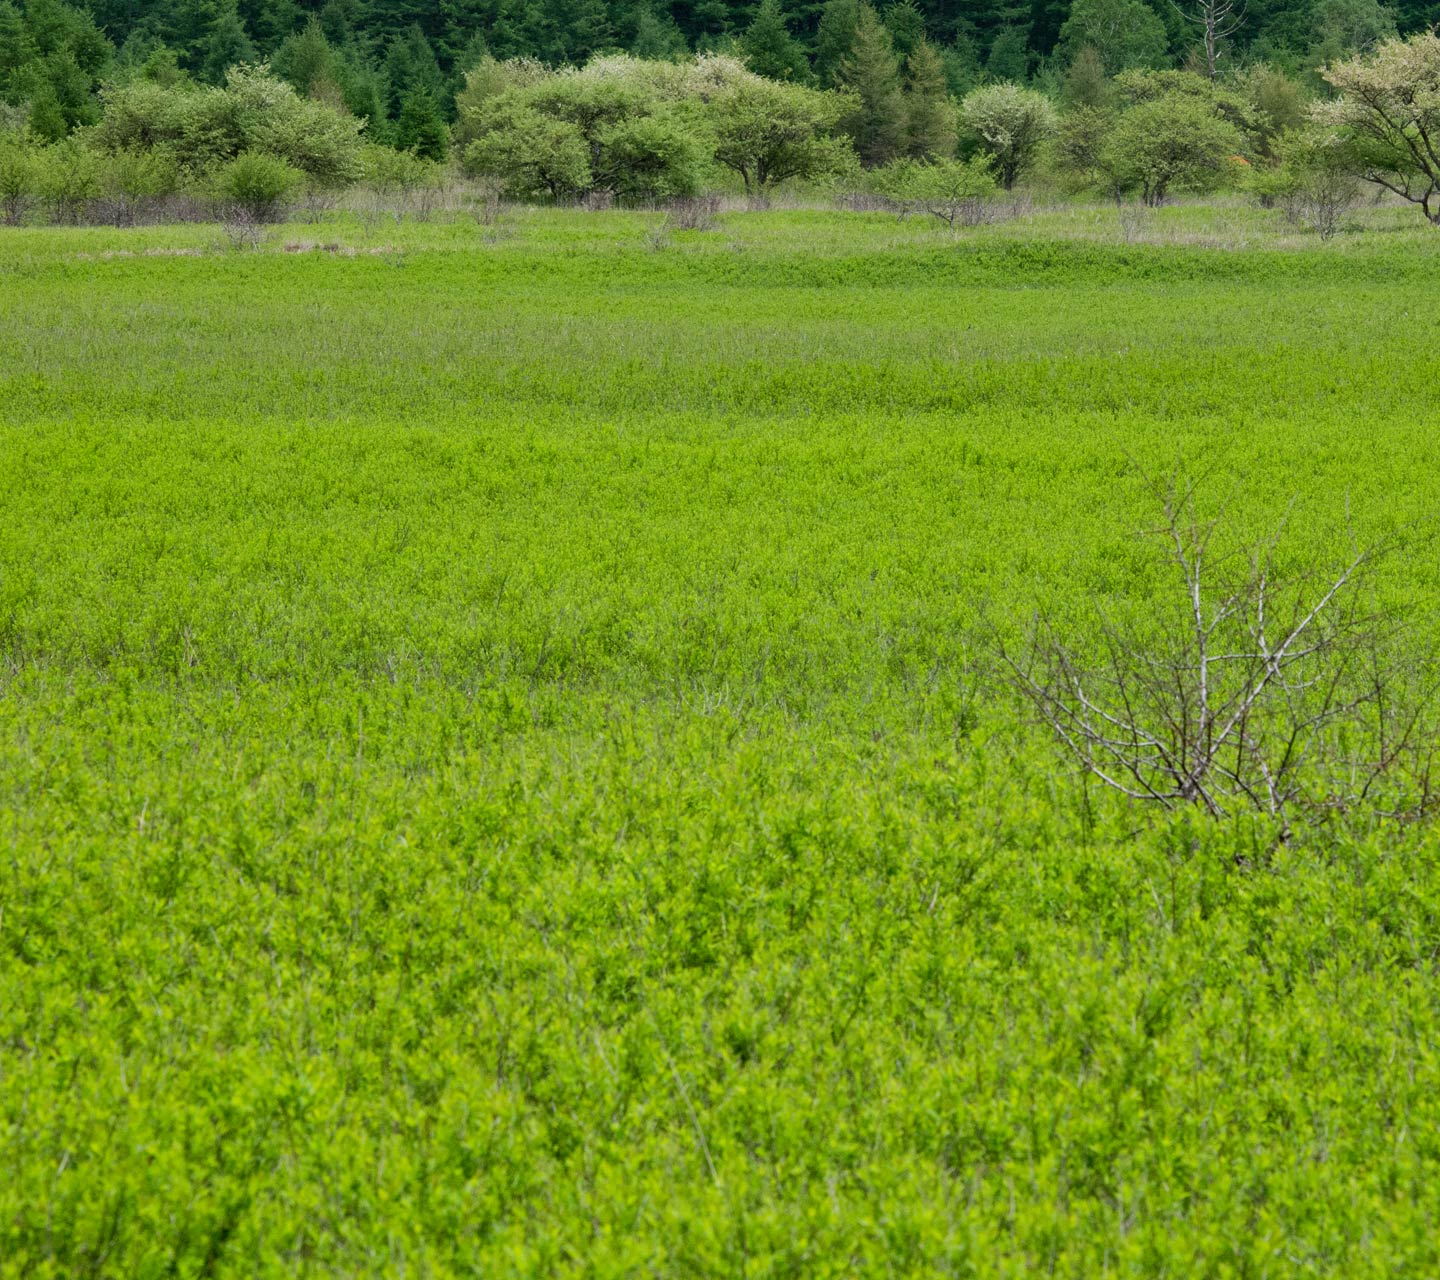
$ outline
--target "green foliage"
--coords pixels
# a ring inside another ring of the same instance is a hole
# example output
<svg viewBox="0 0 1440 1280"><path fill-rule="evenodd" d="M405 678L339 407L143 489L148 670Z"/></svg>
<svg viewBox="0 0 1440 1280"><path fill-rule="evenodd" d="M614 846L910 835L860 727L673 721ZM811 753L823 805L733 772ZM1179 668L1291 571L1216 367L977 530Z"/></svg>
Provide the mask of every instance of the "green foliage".
<svg viewBox="0 0 1440 1280"><path fill-rule="evenodd" d="M860 0L825 0L818 23L816 39L814 68L821 84L826 87L833 87L837 73L845 59L850 55L860 17Z"/></svg>
<svg viewBox="0 0 1440 1280"><path fill-rule="evenodd" d="M662 200L692 196L700 190L709 158L707 147L688 121L673 113L658 113L635 117L611 126L601 135L601 185L621 198L633 200Z"/></svg>
<svg viewBox="0 0 1440 1280"><path fill-rule="evenodd" d="M1169 57L1169 38L1164 24L1154 10L1142 0L1074 0L1060 34L1059 53L1072 63L1088 48L1097 56L1106 74L1112 75L1131 68L1150 68L1162 66Z"/></svg>
<svg viewBox="0 0 1440 1280"><path fill-rule="evenodd" d="M855 154L848 142L831 133L854 105L843 96L757 79L735 83L715 96L709 106L709 120L714 140L715 161L741 177L747 193L760 196L776 184L792 179L814 180L846 171L854 162Z"/></svg>
<svg viewBox="0 0 1440 1280"><path fill-rule="evenodd" d="M956 144L956 108L949 98L943 63L931 45L922 38L913 46L906 63L905 106L905 153L912 157L927 159L953 157Z"/></svg>
<svg viewBox="0 0 1440 1280"><path fill-rule="evenodd" d="M1149 616L1163 587L1144 482L1184 456L1245 528L1269 531L1283 509L1298 566L1392 534L1431 519L1440 444L1433 429L1438 239L1415 221L1333 251L1277 243L1256 214L1231 249L1102 243L1089 209L950 236L879 214L726 214L719 231L649 253L650 214L519 213L482 249L472 227L327 228L355 253L176 254L213 238L206 228L6 231L0 242L0 616L0 1270L35 1276L724 1276L1429 1276L1437 1273L1440 861L1435 830L1373 831L1355 814L1276 849L1262 826L1146 817L1080 784L994 689L979 638L1042 602L1060 617ZM1440 603L1432 557L1389 561L1381 585L1424 643ZM1208 210L1159 212L1179 240L1214 227Z"/></svg>
<svg viewBox="0 0 1440 1280"><path fill-rule="evenodd" d="M49 205L56 221L67 222L77 220L86 205L101 195L103 190L103 173L100 157L71 137L39 152L38 193Z"/></svg>
<svg viewBox="0 0 1440 1280"><path fill-rule="evenodd" d="M213 181L216 198L239 209L256 221L269 221L274 219L284 200L298 190L304 179L304 174L278 157L259 152L245 152L216 171Z"/></svg>
<svg viewBox="0 0 1440 1280"><path fill-rule="evenodd" d="M435 184L443 171L440 165L411 151L399 151L383 145L369 145L362 152L363 180L380 192L407 192Z"/></svg>
<svg viewBox="0 0 1440 1280"><path fill-rule="evenodd" d="M848 52L840 62L834 74L834 85L852 98L855 107L845 118L843 126L854 141L856 150L865 165L882 165L903 152L906 142L906 112L899 67L889 33L871 6L862 2Z"/></svg>
<svg viewBox="0 0 1440 1280"><path fill-rule="evenodd" d="M1428 31L1406 41L1389 40L1372 55L1327 67L1323 75L1339 94L1338 99L1317 105L1314 115L1319 123L1335 131L1352 171L1364 180L1416 204L1432 224L1440 226L1440 35Z"/></svg>
<svg viewBox="0 0 1440 1280"><path fill-rule="evenodd" d="M1056 122L1054 109L1047 98L1036 92L1011 84L997 84L976 89L966 96L960 107L960 121L963 131L986 154L992 157L997 177L1004 188L1009 190L1021 174L1035 162L1041 147L1054 133Z"/></svg>
<svg viewBox="0 0 1440 1280"><path fill-rule="evenodd" d="M779 0L762 0L740 43L747 66L757 74L772 79L806 84L812 79L809 63L802 48L791 36Z"/></svg>
<svg viewBox="0 0 1440 1280"><path fill-rule="evenodd" d="M112 50L89 14L56 0L27 0L19 7L7 0L0 0L0 104L22 107L31 133L45 141L58 141L75 127L93 123L96 117L95 90L108 65Z"/></svg>
<svg viewBox="0 0 1440 1280"><path fill-rule="evenodd" d="M407 97L395 127L394 142L396 147L433 161L445 160L449 149L449 132L435 102L424 91L417 91Z"/></svg>
<svg viewBox="0 0 1440 1280"><path fill-rule="evenodd" d="M133 221L139 210L148 203L175 193L180 185L180 176L172 159L163 149L120 149L105 157L103 167L103 185L105 195L117 203L121 222Z"/></svg>
<svg viewBox="0 0 1440 1280"><path fill-rule="evenodd" d="M983 219L987 199L996 192L997 186L989 156L976 156L967 161L951 159L925 163L904 159L871 173L872 187L906 212L925 212L953 227L957 222L974 226Z"/></svg>
<svg viewBox="0 0 1440 1280"><path fill-rule="evenodd" d="M1231 172L1230 161L1241 154L1246 143L1238 129L1198 96L1173 93L1139 103L1122 113L1107 136L1101 155L1101 165L1116 192L1137 192L1147 205L1159 205L1173 191L1202 191L1218 187Z"/></svg>
<svg viewBox="0 0 1440 1280"><path fill-rule="evenodd" d="M477 137L464 152L464 164L470 172L498 177L509 194L522 198L540 196L558 199L590 191L594 181L587 141L574 123L546 116L506 93L486 107L477 127Z"/></svg>
<svg viewBox="0 0 1440 1280"><path fill-rule="evenodd" d="M41 159L28 139L0 134L0 216L6 224L14 226L21 222L40 194Z"/></svg>
<svg viewBox="0 0 1440 1280"><path fill-rule="evenodd" d="M250 150L278 157L321 184L342 185L360 176L360 122L319 101L301 98L291 86L270 76L264 67L232 67L223 88L163 85L145 80L134 80L105 90L103 116L93 135L96 146L108 152L144 146L163 148L179 168L197 176Z"/></svg>
<svg viewBox="0 0 1440 1280"><path fill-rule="evenodd" d="M510 86L488 93L477 76L461 116L465 131L476 140L463 153L470 170L499 177L513 196L546 194L554 198L600 189L625 198L660 198L692 194L698 189L709 154L693 109L698 104L691 81L704 73L697 64L648 63L625 56L594 60L586 68L550 75L510 77ZM500 67L483 70L493 82Z"/></svg>

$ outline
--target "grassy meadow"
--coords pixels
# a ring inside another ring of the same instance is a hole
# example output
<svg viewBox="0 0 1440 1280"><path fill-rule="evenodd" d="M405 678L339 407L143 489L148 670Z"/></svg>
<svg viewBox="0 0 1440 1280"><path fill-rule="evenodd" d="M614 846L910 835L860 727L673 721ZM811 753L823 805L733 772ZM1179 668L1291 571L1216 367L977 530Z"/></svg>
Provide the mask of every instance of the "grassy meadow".
<svg viewBox="0 0 1440 1280"><path fill-rule="evenodd" d="M1274 845L1256 825L1150 813L1086 784L995 679L985 636L1020 627L1035 608L1143 610L1170 586L1146 477L1181 467L1242 531L1270 531L1287 509L1286 554L1304 562L1432 525L1440 507L1440 236L1385 208L1328 246L1239 206L1163 209L1135 236L1106 209L1051 211L962 234L887 215L798 210L725 214L712 231L671 231L657 214L506 210L493 222L289 224L242 253L204 226L0 231L0 1276L1417 1276L1440 1273L1440 841L1428 831L1357 822ZM1377 588L1426 630L1440 614L1440 564L1432 546L1385 562Z"/></svg>

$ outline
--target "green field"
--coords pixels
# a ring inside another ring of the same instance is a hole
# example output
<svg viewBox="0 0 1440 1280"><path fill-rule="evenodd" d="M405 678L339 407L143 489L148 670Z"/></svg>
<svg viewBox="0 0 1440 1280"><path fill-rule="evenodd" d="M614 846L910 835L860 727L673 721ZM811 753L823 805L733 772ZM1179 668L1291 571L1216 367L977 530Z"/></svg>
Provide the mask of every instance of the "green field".
<svg viewBox="0 0 1440 1280"><path fill-rule="evenodd" d="M1087 786L995 680L985 638L1046 607L1140 609L1168 589L1146 476L1181 469L1244 531L1270 530L1289 505L1287 555L1326 561L1351 526L1367 542L1429 527L1440 509L1440 238L1396 216L1323 247L1250 213L1167 209L1146 243L1124 244L1111 211L1052 213L957 236L889 216L799 211L727 214L714 232L657 232L658 215L506 211L495 224L281 227L257 253L224 251L213 228L3 231L0 248L0 1276L1418 1276L1440 1271L1440 843L1428 831L1357 821L1274 845L1256 825L1150 813ZM1440 563L1432 546L1385 563L1378 589L1425 627L1440 613Z"/></svg>

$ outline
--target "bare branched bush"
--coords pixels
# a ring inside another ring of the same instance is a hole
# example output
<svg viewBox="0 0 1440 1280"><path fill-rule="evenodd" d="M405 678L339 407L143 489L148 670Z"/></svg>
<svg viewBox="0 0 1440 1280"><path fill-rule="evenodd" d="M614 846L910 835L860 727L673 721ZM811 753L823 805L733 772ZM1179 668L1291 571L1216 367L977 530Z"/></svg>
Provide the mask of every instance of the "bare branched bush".
<svg viewBox="0 0 1440 1280"><path fill-rule="evenodd" d="M499 183L492 179L482 179L469 184L464 192L463 203L478 226L491 227L499 216L501 209L501 188Z"/></svg>
<svg viewBox="0 0 1440 1280"><path fill-rule="evenodd" d="M222 245L234 251L257 250L263 243L266 235L264 221L251 209L242 205L225 205L216 210L222 235Z"/></svg>
<svg viewBox="0 0 1440 1280"><path fill-rule="evenodd" d="M1176 592L1154 617L1123 623L1101 614L1080 628L1064 629L1049 615L1037 618L1023 647L999 646L1003 670L1082 770L1125 796L1169 809L1195 804L1216 818L1251 811L1274 821L1280 840L1288 839L1296 813L1361 812L1408 821L1429 815L1437 801L1431 773L1440 744L1429 664L1408 659L1397 619L1377 606L1371 575L1383 551L1357 548L1329 574L1283 572L1277 554L1280 534L1245 552L1220 552L1222 521L1200 522L1192 490L1171 485L1163 494L1163 537ZM1084 648L1066 637L1075 633L1096 637Z"/></svg>
<svg viewBox="0 0 1440 1280"><path fill-rule="evenodd" d="M1154 208L1142 204L1120 203L1118 207L1119 224L1122 237L1126 244L1133 244L1147 239L1153 229L1154 215Z"/></svg>
<svg viewBox="0 0 1440 1280"><path fill-rule="evenodd" d="M712 194L671 201L665 207L667 219L677 231L713 231L721 205L720 197Z"/></svg>
<svg viewBox="0 0 1440 1280"><path fill-rule="evenodd" d="M1341 230L1346 219L1360 199L1359 180L1337 168L1315 170L1306 175L1292 195L1290 204L1296 221L1316 232L1322 240L1327 242Z"/></svg>

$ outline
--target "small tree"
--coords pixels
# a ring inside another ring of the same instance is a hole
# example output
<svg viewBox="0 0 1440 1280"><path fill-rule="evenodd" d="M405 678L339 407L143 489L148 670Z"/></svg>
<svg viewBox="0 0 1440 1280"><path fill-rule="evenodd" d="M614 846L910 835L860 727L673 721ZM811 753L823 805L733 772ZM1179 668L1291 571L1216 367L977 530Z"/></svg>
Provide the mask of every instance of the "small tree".
<svg viewBox="0 0 1440 1280"><path fill-rule="evenodd" d="M903 213L919 211L934 217L949 227L978 225L984 220L996 185L988 156L977 156L967 161L950 159L922 165L906 158L873 173L875 189L899 207Z"/></svg>
<svg viewBox="0 0 1440 1280"><path fill-rule="evenodd" d="M1360 183L1349 170L1344 150L1333 133L1313 129L1288 132L1275 143L1277 163L1257 167L1247 185L1266 208L1279 202L1290 219L1314 231L1327 242L1340 230L1345 217L1359 200Z"/></svg>
<svg viewBox="0 0 1440 1280"><path fill-rule="evenodd" d="M1206 190L1218 184L1225 173L1228 160L1242 150L1244 143L1239 131L1200 98L1179 94L1169 94L1125 110L1110 132L1101 151L1100 163L1116 192L1137 191L1146 205L1159 206L1173 190Z"/></svg>
<svg viewBox="0 0 1440 1280"><path fill-rule="evenodd" d="M1338 99L1314 107L1316 120L1335 131L1345 149L1351 171L1365 181L1389 191L1418 206L1431 223L1440 226L1440 36L1428 31L1405 40L1388 40L1374 54L1323 68L1322 75L1339 93Z"/></svg>
<svg viewBox="0 0 1440 1280"><path fill-rule="evenodd" d="M695 133L676 117L668 114L651 114L622 123L609 130L603 140L603 164L598 185L625 199L669 200L694 196L700 188L706 165L705 150Z"/></svg>
<svg viewBox="0 0 1440 1280"><path fill-rule="evenodd" d="M1020 174L1034 162L1041 146L1055 131L1055 112L1048 99L1039 93L1011 84L997 84L973 90L962 102L960 112L961 126L993 160L995 173L1002 187L1011 189Z"/></svg>
<svg viewBox="0 0 1440 1280"><path fill-rule="evenodd" d="M164 150L125 149L117 152L107 158L103 173L104 192L113 203L117 221L125 225L131 224L147 202L158 200L173 193L179 181L173 161Z"/></svg>
<svg viewBox="0 0 1440 1280"><path fill-rule="evenodd" d="M78 221L87 208L103 194L103 178L100 157L72 137L45 149L41 156L39 175L40 192L51 207L57 221Z"/></svg>
<svg viewBox="0 0 1440 1280"><path fill-rule="evenodd" d="M575 124L548 117L513 98L508 98L486 114L485 128L464 153L465 166L470 172L493 176L501 182L507 194L521 198L543 196L559 199L588 191L593 183L589 145Z"/></svg>
<svg viewBox="0 0 1440 1280"><path fill-rule="evenodd" d="M0 215L7 225L19 225L41 190L41 165L34 148L18 138L10 138L0 135Z"/></svg>
<svg viewBox="0 0 1440 1280"><path fill-rule="evenodd" d="M284 200L299 188L304 179L303 173L279 158L259 152L245 152L216 172L214 182L216 195L223 202L255 223L275 220Z"/></svg>
<svg viewBox="0 0 1440 1280"><path fill-rule="evenodd" d="M1082 627L1065 628L1042 614L1023 648L998 645L1015 685L1085 773L1127 797L1168 809L1196 805L1218 819L1254 811L1274 822L1279 840L1289 838L1295 811L1342 812L1362 807L1382 816L1421 818L1434 808L1433 764L1439 747L1433 721L1434 690L1428 677L1411 681L1368 580L1379 553L1358 549L1328 574L1285 572L1275 537L1247 550L1233 546L1224 523L1197 518L1193 489L1172 485L1162 496L1164 519L1158 531L1172 571L1174 594L1160 599L1148 617L1126 621L1103 615ZM1070 636L1093 635L1099 642L1081 649Z"/></svg>
<svg viewBox="0 0 1440 1280"><path fill-rule="evenodd" d="M406 96L395 128L395 143L397 148L413 152L416 156L435 161L443 161L448 154L449 132L435 102L425 90L419 89Z"/></svg>
<svg viewBox="0 0 1440 1280"><path fill-rule="evenodd" d="M713 97L707 111L714 137L716 161L741 177L748 195L760 196L776 183L795 178L812 179L827 176L854 164L854 153L846 140L830 136L841 116L852 104L843 96L758 79L738 83Z"/></svg>

